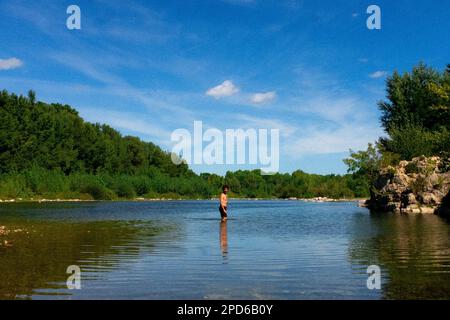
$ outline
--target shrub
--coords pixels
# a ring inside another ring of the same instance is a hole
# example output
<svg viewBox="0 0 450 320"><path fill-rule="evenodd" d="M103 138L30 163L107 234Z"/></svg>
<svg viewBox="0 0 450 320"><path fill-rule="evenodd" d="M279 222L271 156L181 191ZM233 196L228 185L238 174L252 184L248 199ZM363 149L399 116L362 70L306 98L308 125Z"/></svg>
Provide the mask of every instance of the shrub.
<svg viewBox="0 0 450 320"><path fill-rule="evenodd" d="M115 191L118 197L127 198L129 199L137 197L136 196L136 194L131 183L127 181L120 181L117 185Z"/></svg>
<svg viewBox="0 0 450 320"><path fill-rule="evenodd" d="M46 170L46 169L34 166L30 169L23 172L27 185L31 190L35 194L53 193L60 192L64 192L69 191L70 188L67 177L60 171L56 170Z"/></svg>
<svg viewBox="0 0 450 320"><path fill-rule="evenodd" d="M440 172L450 172L450 158L442 158L442 159L438 167Z"/></svg>
<svg viewBox="0 0 450 320"><path fill-rule="evenodd" d="M179 199L183 198L178 194L173 192L169 192L167 193L161 194L161 198L164 199Z"/></svg>
<svg viewBox="0 0 450 320"><path fill-rule="evenodd" d="M114 194L111 190L106 187L102 179L98 176L79 174L74 175L70 176L70 187L71 191L74 191L82 193L86 193L90 195L97 200L110 200L115 198Z"/></svg>
<svg viewBox="0 0 450 320"><path fill-rule="evenodd" d="M114 193L110 190L103 186L98 184L86 184L80 191L84 193L90 194L95 200L111 200L115 198Z"/></svg>
<svg viewBox="0 0 450 320"><path fill-rule="evenodd" d="M407 174L416 173L416 174L419 173L419 169L417 165L417 163L413 162L411 162L407 164L405 168Z"/></svg>
<svg viewBox="0 0 450 320"><path fill-rule="evenodd" d="M157 199L161 198L161 195L153 191L151 191L147 193L144 196L144 198L149 199Z"/></svg>
<svg viewBox="0 0 450 320"><path fill-rule="evenodd" d="M152 186L150 177L145 176L136 176L138 177L133 177L132 182L133 187L136 194L140 196L146 194L151 191L151 186Z"/></svg>
<svg viewBox="0 0 450 320"><path fill-rule="evenodd" d="M3 176L0 180L0 197L8 199L13 199L26 196L31 192L27 187L26 183L26 179L21 175L10 175L8 176Z"/></svg>
<svg viewBox="0 0 450 320"><path fill-rule="evenodd" d="M420 175L410 184L410 190L411 188L412 192L416 194L421 192L425 190L426 186L426 179L424 176Z"/></svg>

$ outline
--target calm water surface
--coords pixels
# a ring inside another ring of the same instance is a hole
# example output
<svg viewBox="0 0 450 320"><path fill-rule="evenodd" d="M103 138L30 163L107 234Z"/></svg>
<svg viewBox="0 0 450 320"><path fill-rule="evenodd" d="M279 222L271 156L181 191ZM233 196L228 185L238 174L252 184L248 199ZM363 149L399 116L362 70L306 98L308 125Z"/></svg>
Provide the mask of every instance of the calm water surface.
<svg viewBox="0 0 450 320"><path fill-rule="evenodd" d="M216 201L170 201L166 202L121 202L6 204L0 204L0 226L5 226L6 234L0 234L0 299L261 299L363 299L450 298L450 222L433 215L412 216L369 213L366 209L357 207L355 203L310 203L295 201L231 201L229 222L219 222ZM82 271L81 290L68 290L66 286L66 268L70 265L79 265ZM373 264L381 266L382 290L368 290L366 268Z"/></svg>

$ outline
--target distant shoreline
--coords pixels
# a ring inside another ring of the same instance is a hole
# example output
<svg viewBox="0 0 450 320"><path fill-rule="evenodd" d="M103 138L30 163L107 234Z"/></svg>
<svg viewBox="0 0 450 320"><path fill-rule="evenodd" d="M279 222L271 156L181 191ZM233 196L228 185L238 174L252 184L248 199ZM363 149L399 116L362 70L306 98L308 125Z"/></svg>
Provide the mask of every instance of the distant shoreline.
<svg viewBox="0 0 450 320"><path fill-rule="evenodd" d="M206 198L202 199L198 198L175 199L153 198L142 198L124 199L104 200L82 199L26 199L18 198L16 199L8 199L4 200L0 199L0 204L17 203L57 203L68 202L72 203L79 202L152 202L179 201L214 201L218 199L214 198ZM344 198L336 199L324 197L316 197L314 198L229 198L229 200L240 201L238 200L251 201L291 201L314 202L320 203L327 202L364 202L367 198Z"/></svg>

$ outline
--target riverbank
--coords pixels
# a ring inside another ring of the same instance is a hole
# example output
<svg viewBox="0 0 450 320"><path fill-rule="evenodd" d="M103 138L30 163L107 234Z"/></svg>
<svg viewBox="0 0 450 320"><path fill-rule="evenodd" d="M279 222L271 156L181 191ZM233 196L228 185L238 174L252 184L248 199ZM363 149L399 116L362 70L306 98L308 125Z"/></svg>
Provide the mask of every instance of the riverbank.
<svg viewBox="0 0 450 320"><path fill-rule="evenodd" d="M141 202L150 201L200 201L209 200L214 201L218 198L147 198L139 197L137 198L125 198L109 200L81 199L77 198L71 199L51 199L41 198L37 199L33 198L27 199L20 198L14 199L0 199L0 203L24 203L29 202L40 203L63 202L96 202L100 201L107 202L121 202L132 201L136 202L143 201ZM313 198L229 198L230 201L236 200L255 201L293 201L316 202L320 203L323 202L353 202L364 203L368 200L364 198L341 198L337 199L324 197L317 197Z"/></svg>

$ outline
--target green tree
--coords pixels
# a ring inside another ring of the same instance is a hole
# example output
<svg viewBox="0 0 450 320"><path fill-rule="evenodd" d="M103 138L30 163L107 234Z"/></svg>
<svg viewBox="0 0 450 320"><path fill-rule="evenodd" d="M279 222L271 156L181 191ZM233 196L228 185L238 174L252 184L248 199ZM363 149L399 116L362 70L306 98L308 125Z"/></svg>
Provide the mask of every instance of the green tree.
<svg viewBox="0 0 450 320"><path fill-rule="evenodd" d="M226 173L225 177L213 174L195 174L185 162L177 165L172 162L170 154L151 142L145 142L136 137L124 136L110 126L85 122L73 107L56 103L50 104L37 101L34 91L30 91L27 97L10 94L5 90L0 92L0 197L33 197L64 198L77 197L89 199L103 199L132 198L136 196L143 196L156 198L165 197L200 197L207 198L218 195L224 182L231 186L231 196L244 197L310 197L319 196L340 197L361 194L361 187L352 175L339 176L335 175L324 176L309 174L299 170L291 174L287 173L262 176L260 170L242 170Z"/></svg>
<svg viewBox="0 0 450 320"><path fill-rule="evenodd" d="M365 177L365 178L370 185L374 182L378 175L378 171L381 165L382 161L382 157L380 153L377 148L373 144L369 143L367 150L354 152L355 151L350 150L350 157L343 160L348 167L348 172L356 175Z"/></svg>
<svg viewBox="0 0 450 320"><path fill-rule="evenodd" d="M423 155L436 155L444 152L449 153L450 137L450 75L449 66L441 73L421 63L413 68L412 73L406 72L402 76L397 72L387 79L387 101L380 102L379 107L382 113L381 123L389 137L380 139L380 147L383 152L399 153L401 159L409 160L413 157Z"/></svg>

